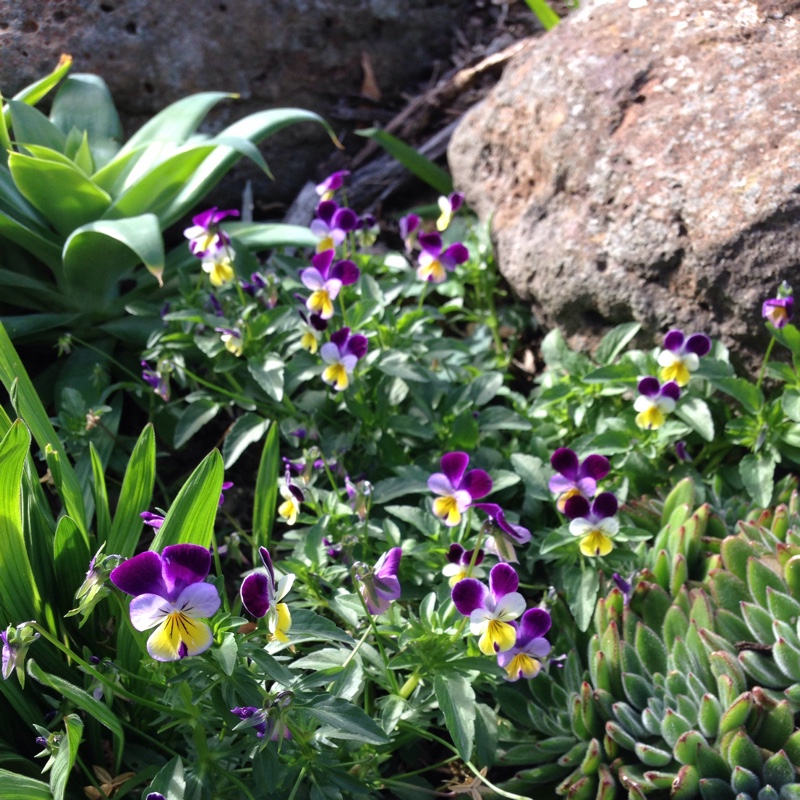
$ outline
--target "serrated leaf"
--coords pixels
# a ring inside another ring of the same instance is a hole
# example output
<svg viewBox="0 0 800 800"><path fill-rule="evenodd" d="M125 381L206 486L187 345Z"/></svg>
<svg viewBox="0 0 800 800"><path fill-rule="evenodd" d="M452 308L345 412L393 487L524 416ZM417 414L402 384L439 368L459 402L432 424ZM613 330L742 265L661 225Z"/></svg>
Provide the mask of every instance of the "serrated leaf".
<svg viewBox="0 0 800 800"><path fill-rule="evenodd" d="M439 674L434 679L434 689L439 706L444 715L446 725L461 758L465 761L471 760L475 731L475 694L470 682L466 677L457 674L445 675Z"/></svg>
<svg viewBox="0 0 800 800"><path fill-rule="evenodd" d="M774 458L760 454L748 454L741 459L739 466L739 473L746 490L755 503L765 509L770 505L774 489L774 473L776 464Z"/></svg>
<svg viewBox="0 0 800 800"><path fill-rule="evenodd" d="M349 702L333 696L327 693L323 693L312 698L302 706L306 712L329 727L326 731L326 735L336 738L350 738L367 744L382 745L389 743L389 739L376 722L360 708Z"/></svg>
<svg viewBox="0 0 800 800"><path fill-rule="evenodd" d="M713 441L715 436L715 429L713 419L709 407L705 401L696 397L687 397L681 399L675 410L676 415L685 422L704 439L709 442Z"/></svg>

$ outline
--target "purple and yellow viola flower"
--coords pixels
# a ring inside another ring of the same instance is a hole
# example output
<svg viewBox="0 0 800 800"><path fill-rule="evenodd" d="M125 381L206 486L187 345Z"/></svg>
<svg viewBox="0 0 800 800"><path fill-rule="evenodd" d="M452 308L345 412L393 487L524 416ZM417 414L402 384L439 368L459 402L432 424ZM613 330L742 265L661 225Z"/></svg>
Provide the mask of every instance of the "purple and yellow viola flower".
<svg viewBox="0 0 800 800"><path fill-rule="evenodd" d="M442 455L441 463L442 472L432 474L427 481L428 489L438 496L433 502L433 514L443 521L446 526L453 527L460 523L464 512L474 501L487 495L492 490L492 480L486 472L480 469L466 470L470 459L466 453L457 451Z"/></svg>
<svg viewBox="0 0 800 800"><path fill-rule="evenodd" d="M479 636L478 646L482 653L489 655L507 651L514 647L516 640L516 631L511 622L523 614L526 604L524 598L517 591L519 580L517 574L511 566L501 562L492 568L489 579L489 587L474 578L466 578L456 583L451 592L452 599L458 611L470 619L470 629L473 634Z"/></svg>
<svg viewBox="0 0 800 800"><path fill-rule="evenodd" d="M276 581L274 569L268 550L260 546L259 551L265 571L255 571L246 576L242 584L240 592L243 607L253 616L259 618L266 617L269 631L275 639L281 642L287 642L291 623L291 615L287 604L281 601L290 590L295 578L294 574L288 573Z"/></svg>
<svg viewBox="0 0 800 800"><path fill-rule="evenodd" d="M376 616L385 613L388 609L392 601L399 599L402 590L397 575L402 555L402 549L396 546L383 554L371 569L356 575L361 584L358 589L370 614Z"/></svg>
<svg viewBox="0 0 800 800"><path fill-rule="evenodd" d="M333 173L315 187L316 193L320 196L322 201L330 201L334 195L344 184L344 180L352 174L349 170L341 170Z"/></svg>
<svg viewBox="0 0 800 800"><path fill-rule="evenodd" d="M539 608L526 610L519 623L513 623L516 628L516 642L512 648L498 654L498 665L505 670L509 681L516 681L522 678L531 679L535 678L541 669L542 661L550 653L551 645L545 637L551 626L551 617L546 610Z"/></svg>
<svg viewBox="0 0 800 800"><path fill-rule="evenodd" d="M319 240L316 249L318 253L328 250L334 250L344 241L348 234L358 227L359 219L357 214L351 209L346 207L340 208L334 200L324 200L317 206L316 215L310 226L310 230Z"/></svg>
<svg viewBox="0 0 800 800"><path fill-rule="evenodd" d="M464 197L463 193L457 192L453 192L448 197L440 196L437 201L440 212L436 225L438 231L444 231L450 225L453 215L463 206Z"/></svg>
<svg viewBox="0 0 800 800"><path fill-rule="evenodd" d="M320 356L327 365L323 370L322 379L326 384L330 385L337 391L342 391L348 388L351 376L359 359L366 354L368 347L368 342L365 336L359 334L351 335L349 327L344 327L332 334L330 341L322 345L320 349Z"/></svg>
<svg viewBox="0 0 800 800"><path fill-rule="evenodd" d="M551 455L551 464L556 473L549 481L549 490L558 495L557 504L557 509L563 513L566 502L572 496L580 495L588 499L594 496L597 490L597 482L606 476L611 468L608 459L601 455L595 454L589 455L581 462L575 452L569 448L559 448Z"/></svg>
<svg viewBox="0 0 800 800"><path fill-rule="evenodd" d="M591 557L608 555L613 549L613 538L619 531L619 521L616 517L618 502L614 494L609 492L603 492L597 496L591 504L585 497L578 495L569 498L566 503L564 513L570 519L569 530L572 535L580 538L579 548L582 554Z"/></svg>
<svg viewBox="0 0 800 800"><path fill-rule="evenodd" d="M161 362L156 370L150 368L147 362L143 360L140 363L143 368L142 373L142 378L153 390L161 399L167 402L170 396L169 379L169 370L162 367Z"/></svg>
<svg viewBox="0 0 800 800"><path fill-rule="evenodd" d="M215 328L215 330L221 334L220 338L226 350L235 356L239 357L243 354L244 344L240 331L236 329L222 328Z"/></svg>
<svg viewBox="0 0 800 800"><path fill-rule="evenodd" d="M440 234L436 232L429 232L418 235L418 243L421 249L418 259L417 277L421 280L437 284L444 282L447 277L447 272L452 272L458 265L468 261L469 253L466 247L461 243L454 243L444 250Z"/></svg>
<svg viewBox="0 0 800 800"><path fill-rule="evenodd" d="M692 334L686 338L682 330L674 329L668 332L664 339L663 348L658 357L658 363L662 368L659 374L662 381L668 382L673 380L680 387L686 386L689 382L692 373L698 369L700 358L708 354L711 348L711 339L703 333Z"/></svg>
<svg viewBox="0 0 800 800"><path fill-rule="evenodd" d="M793 318L794 297L790 296L785 296L769 299L763 302L762 309L762 317L777 329L785 327Z"/></svg>
<svg viewBox="0 0 800 800"><path fill-rule="evenodd" d="M189 248L193 255L201 258L205 257L207 253L222 249L230 244L230 239L218 226L221 221L227 217L239 217L239 210L219 210L216 206L192 218L193 225L184 230L184 235L189 241Z"/></svg>
<svg viewBox="0 0 800 800"><path fill-rule="evenodd" d="M450 588L460 581L469 577L480 579L486 574L480 566L484 559L484 551L480 549L475 557L475 562L470 573L470 566L473 558L474 550L466 550L460 543L452 543L447 556L448 563L443 567L442 572L449 580Z"/></svg>
<svg viewBox="0 0 800 800"><path fill-rule="evenodd" d="M303 270L300 275L300 279L305 286L313 291L306 302L306 306L311 313L324 320L330 319L334 314L333 302L343 286L350 285L356 282L360 274L358 267L351 260L341 260L333 264L335 250L326 250L315 255L312 259L313 266Z"/></svg>
<svg viewBox="0 0 800 800"><path fill-rule="evenodd" d="M657 429L663 425L666 420L666 416L673 411L680 396L680 388L674 380L661 385L656 377L649 376L641 379L638 385L639 396L634 403L634 410L638 412L634 422L641 428L651 430Z"/></svg>
<svg viewBox="0 0 800 800"><path fill-rule="evenodd" d="M286 484L280 487L279 491L284 501L278 508L278 516L288 525L294 525L300 510L300 506L304 499L302 490L288 479L288 472Z"/></svg>
<svg viewBox="0 0 800 800"><path fill-rule="evenodd" d="M211 554L207 548L192 544L179 544L165 547L162 553L147 551L125 561L111 572L110 580L120 590L133 596L130 605L131 622L136 630L145 631L155 627L147 642L148 653L157 661L171 661L200 654L209 648L213 642L212 630L203 619L213 616L221 605L219 595L214 585L204 582L211 568Z"/></svg>
<svg viewBox="0 0 800 800"><path fill-rule="evenodd" d="M492 503L473 503L469 506L484 512L489 516L486 525L489 533L493 538L487 542L487 551L496 556L500 561L508 563L518 563L514 546L525 544L531 540L531 534L528 529L520 525L509 522L505 517L505 513L499 505Z"/></svg>

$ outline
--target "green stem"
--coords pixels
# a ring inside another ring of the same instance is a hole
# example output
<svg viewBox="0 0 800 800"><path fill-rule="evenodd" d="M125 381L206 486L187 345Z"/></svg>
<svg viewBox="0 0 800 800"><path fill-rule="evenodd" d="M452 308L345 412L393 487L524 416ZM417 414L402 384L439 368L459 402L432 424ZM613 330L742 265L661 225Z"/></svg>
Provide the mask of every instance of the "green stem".
<svg viewBox="0 0 800 800"><path fill-rule="evenodd" d="M772 350L775 343L775 339L773 336L770 341L764 356L763 362L761 367L756 385L757 390L761 387L768 361Z"/></svg>
<svg viewBox="0 0 800 800"><path fill-rule="evenodd" d="M129 375L139 384L142 380L141 375L134 373L109 354L93 345L73 335L71 335L72 340L82 346L94 352L116 366L121 371Z"/></svg>
<svg viewBox="0 0 800 800"><path fill-rule="evenodd" d="M300 787L303 778L307 767L303 766L300 771L290 794L287 800L294 800Z"/></svg>
<svg viewBox="0 0 800 800"><path fill-rule="evenodd" d="M407 700L408 698L418 686L420 681L420 671L418 667L408 678L398 692L399 696Z"/></svg>

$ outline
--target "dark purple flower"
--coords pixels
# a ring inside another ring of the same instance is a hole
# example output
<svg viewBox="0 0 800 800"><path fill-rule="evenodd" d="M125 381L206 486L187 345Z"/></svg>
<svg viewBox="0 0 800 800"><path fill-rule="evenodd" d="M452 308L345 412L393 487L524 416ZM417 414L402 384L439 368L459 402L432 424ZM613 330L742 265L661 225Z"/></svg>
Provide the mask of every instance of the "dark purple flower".
<svg viewBox="0 0 800 800"><path fill-rule="evenodd" d="M317 246L317 252L334 249L343 242L349 232L354 231L358 225L358 216L351 208L340 208L336 202L331 200L325 200L318 205L316 211L316 219L312 221L310 228L313 234L320 240Z"/></svg>
<svg viewBox="0 0 800 800"><path fill-rule="evenodd" d="M619 522L616 517L618 502L614 494L609 492L603 492L596 497L591 505L585 497L577 494L566 501L564 513L571 520L569 528L571 534L580 538L580 551L587 556L604 556L610 553L613 548L612 538L619 532Z"/></svg>
<svg viewBox="0 0 800 800"><path fill-rule="evenodd" d="M510 523L506 520L504 511L499 505L492 503L473 503L469 506L480 510L486 513L493 524L504 535L515 544L524 544L530 541L531 537L530 531L522 526Z"/></svg>
<svg viewBox="0 0 800 800"><path fill-rule="evenodd" d="M341 170L333 173L315 187L317 193L323 201L329 201L334 195L344 184L344 179L350 176L351 172L348 170Z"/></svg>
<svg viewBox="0 0 800 800"><path fill-rule="evenodd" d="M449 584L452 588L458 582L469 577L480 579L485 575L484 570L479 567L484 559L484 552L481 548L476 555L474 549L466 550L460 543L452 543L447 556L448 562L441 571L449 580ZM471 574L469 569L472 563ZM475 559L473 564L473 554Z"/></svg>
<svg viewBox="0 0 800 800"><path fill-rule="evenodd" d="M569 448L558 448L551 457L551 464L554 470L558 473L551 478L549 484L550 491L559 495L557 502L558 511L563 512L565 503L570 496L581 495L587 498L593 497L597 490L597 482L606 476L611 468L608 459L601 455L595 454L589 455L583 462L579 461L577 454Z"/></svg>
<svg viewBox="0 0 800 800"><path fill-rule="evenodd" d="M498 665L507 671L507 680L515 681L521 678L532 679L540 672L542 660L550 653L551 645L544 637L551 627L551 619L549 614L546 610L539 608L526 610L517 626L516 642L512 648L498 654Z"/></svg>
<svg viewBox="0 0 800 800"><path fill-rule="evenodd" d="M638 413L635 419L636 424L641 428L650 430L660 428L666 420L666 415L674 411L677 402L680 397L680 388L674 380L661 385L656 377L646 377L641 379L638 385L639 396L634 403L634 408Z"/></svg>
<svg viewBox="0 0 800 800"><path fill-rule="evenodd" d="M432 474L427 481L428 489L438 496L433 502L433 513L449 527L457 526L461 521L462 515L474 500L480 499L492 490L492 480L486 472L480 469L466 471L469 461L468 454L457 451L443 455L441 462L442 472Z"/></svg>
<svg viewBox="0 0 800 800"><path fill-rule="evenodd" d="M160 529L163 524L165 517L159 514L146 511L139 514L145 524L157 530Z"/></svg>
<svg viewBox="0 0 800 800"><path fill-rule="evenodd" d="M437 221L437 230L442 231L446 230L452 220L452 216L459 210L463 203L464 199L463 193L457 192L453 192L448 197L440 196L438 200L438 205L441 213Z"/></svg>
<svg viewBox="0 0 800 800"><path fill-rule="evenodd" d="M335 391L342 391L349 386L350 378L358 360L364 357L368 349L368 341L365 336L359 334L351 335L350 328L344 327L332 334L330 341L322 345L320 349L320 356L327 365L323 371L322 378L324 382L334 387Z"/></svg>
<svg viewBox="0 0 800 800"><path fill-rule="evenodd" d="M223 219L230 216L239 217L239 211L233 209L227 210L218 210L216 206L192 218L193 225L184 230L184 235L189 241L189 246L192 254L201 258L211 251L218 250L231 242L229 238L218 226Z"/></svg>
<svg viewBox="0 0 800 800"><path fill-rule="evenodd" d="M687 453L686 445L684 441L678 441L675 446L675 452L678 459L683 462L691 462L692 460L691 456Z"/></svg>
<svg viewBox="0 0 800 800"><path fill-rule="evenodd" d="M461 243L452 244L444 251L441 237L439 233L434 232L430 233L422 233L417 237L421 250L418 259L417 275L421 280L437 284L444 282L447 276L447 272L452 272L458 264L468 261L469 253L466 247Z"/></svg>
<svg viewBox="0 0 800 800"><path fill-rule="evenodd" d="M773 325L777 329L781 329L791 321L793 317L793 310L794 300L792 296L786 296L769 299L765 301L762 306L762 317Z"/></svg>
<svg viewBox="0 0 800 800"><path fill-rule="evenodd" d="M416 244L418 232L420 226L421 220L418 215L412 213L402 217L399 221L399 231L404 243L407 252L411 252Z"/></svg>
<svg viewBox="0 0 800 800"><path fill-rule="evenodd" d="M168 401L170 396L169 383L169 373L167 369L163 368L154 370L150 368L147 362L143 360L140 363L143 368L142 375L143 380L147 383L162 400ZM158 366L161 367L161 361Z"/></svg>
<svg viewBox="0 0 800 800"><path fill-rule="evenodd" d="M659 355L658 362L661 367L660 376L662 381L674 381L681 387L686 386L690 379L690 373L696 371L699 366L699 359L708 354L711 348L711 339L703 333L692 334L687 338L681 330L673 329L668 332L664 339L664 348Z"/></svg>
<svg viewBox="0 0 800 800"><path fill-rule="evenodd" d="M281 601L290 590L295 578L294 574L289 573L277 580L268 550L261 546L259 550L264 570L253 572L246 576L242 584L240 592L243 606L252 615L258 618L267 617L268 630L277 641L288 642L287 634L291 626L291 615L287 604Z"/></svg>
<svg viewBox="0 0 800 800"><path fill-rule="evenodd" d="M230 481L224 481L221 487L221 491L218 503L218 507L219 506L223 505L225 499L224 492L228 490L234 486L234 483Z"/></svg>
<svg viewBox="0 0 800 800"><path fill-rule="evenodd" d="M220 606L219 594L213 585L205 582L211 567L211 555L205 547L192 544L178 544L165 547L162 553L147 551L125 561L111 572L110 580L117 588L133 596L130 606L131 624L140 632L158 626L148 639L147 648L153 658L160 661L170 661L205 652L213 642L213 635L208 625L200 619L212 616Z"/></svg>

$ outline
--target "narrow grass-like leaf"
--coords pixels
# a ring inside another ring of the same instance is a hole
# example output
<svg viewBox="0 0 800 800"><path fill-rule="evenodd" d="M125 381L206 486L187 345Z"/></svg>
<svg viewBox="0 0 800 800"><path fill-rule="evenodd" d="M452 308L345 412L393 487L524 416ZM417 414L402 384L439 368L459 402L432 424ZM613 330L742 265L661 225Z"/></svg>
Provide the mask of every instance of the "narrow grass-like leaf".
<svg viewBox="0 0 800 800"><path fill-rule="evenodd" d="M269 547L276 511L278 492L278 480L280 472L280 443L278 426L273 422L267 434L259 465L256 481L253 516L253 538L254 558L260 546Z"/></svg>
<svg viewBox="0 0 800 800"><path fill-rule="evenodd" d="M41 781L18 774L4 769L0 769L0 783L2 790L3 800L54 800L49 785Z"/></svg>
<svg viewBox="0 0 800 800"><path fill-rule="evenodd" d="M122 724L114 712L104 703L97 700L81 688L57 676L46 673L35 661L29 659L26 664L28 673L32 678L57 692L91 717L108 729L112 734L115 740L114 752L115 756L115 764L118 771L124 751L124 745L125 739Z"/></svg>
<svg viewBox="0 0 800 800"><path fill-rule="evenodd" d="M412 173L443 195L449 194L453 189L452 178L446 171L421 154L416 150L387 132L375 128L356 131L357 134L371 139L382 147Z"/></svg>
<svg viewBox="0 0 800 800"><path fill-rule="evenodd" d="M269 428L271 422L254 413L246 413L237 419L226 435L223 447L223 459L226 470L236 462L245 449L252 443L260 441Z"/></svg>
<svg viewBox="0 0 800 800"><path fill-rule="evenodd" d="M90 442L90 454L93 480L92 488L95 506L95 524L98 542L104 542L108 540L111 527L111 520L108 496L105 480L104 467L94 444Z"/></svg>
<svg viewBox="0 0 800 800"><path fill-rule="evenodd" d="M317 238L308 227L279 223L258 223L231 222L221 225L222 229L246 249L253 252L257 252L274 248L291 246L298 247L315 247L318 242Z"/></svg>
<svg viewBox="0 0 800 800"><path fill-rule="evenodd" d="M50 775L50 787L54 800L63 800L66 792L66 785L77 758L79 746L82 740L83 728L83 722L77 714L69 714L64 717L63 722L65 729L65 735L61 737L58 749L54 757Z"/></svg>
<svg viewBox="0 0 800 800"><path fill-rule="evenodd" d="M221 406L208 398L202 398L186 406L177 423L174 436L174 447L179 448L188 442L194 435L198 431L218 414Z"/></svg>
<svg viewBox="0 0 800 800"><path fill-rule="evenodd" d="M126 469L119 500L107 541L106 552L129 557L133 555L142 531L141 512L146 511L151 503L155 478L155 437L152 424L148 424L143 430L132 453Z"/></svg>
<svg viewBox="0 0 800 800"><path fill-rule="evenodd" d="M22 247L43 261L57 276L61 274L61 247L49 237L45 236L9 215L0 210L0 235Z"/></svg>
<svg viewBox="0 0 800 800"><path fill-rule="evenodd" d="M198 544L205 547L210 546L223 478L224 469L221 454L214 449L195 470L181 489L169 510L163 524L151 545L151 550L160 551L167 545L183 543Z"/></svg>
<svg viewBox="0 0 800 800"><path fill-rule="evenodd" d="M165 259L163 242L157 216L147 213L132 218L112 220L100 220L84 225L73 231L65 243L62 254L66 279L75 293L99 300L108 301L118 295L118 281L126 271L141 261L161 285Z"/></svg>
<svg viewBox="0 0 800 800"><path fill-rule="evenodd" d="M57 589L56 594L58 598L61 613L66 613L73 605L72 601L76 591L83 581L92 556L88 536L70 518L65 516L59 520L53 545L53 557Z"/></svg>
<svg viewBox="0 0 800 800"><path fill-rule="evenodd" d="M475 694L470 682L466 677L456 674L436 675L434 679L434 688L437 700L445 718L446 725L461 758L465 761L471 760L474 739L476 710L475 703Z"/></svg>
<svg viewBox="0 0 800 800"><path fill-rule="evenodd" d="M560 18L545 0L524 0L531 10L545 29L547 31L551 30L560 22Z"/></svg>
<svg viewBox="0 0 800 800"><path fill-rule="evenodd" d="M326 735L335 738L353 739L366 744L383 745L388 743L389 739L377 723L360 708L347 701L326 693L322 693L312 698L308 703L303 705L305 711L329 727L326 731Z"/></svg>
<svg viewBox="0 0 800 800"><path fill-rule="evenodd" d="M0 597L4 609L14 622L37 618L40 607L40 595L36 585L23 534L20 499L22 472L30 445L30 433L23 423L17 420L0 442L0 576Z"/></svg>

